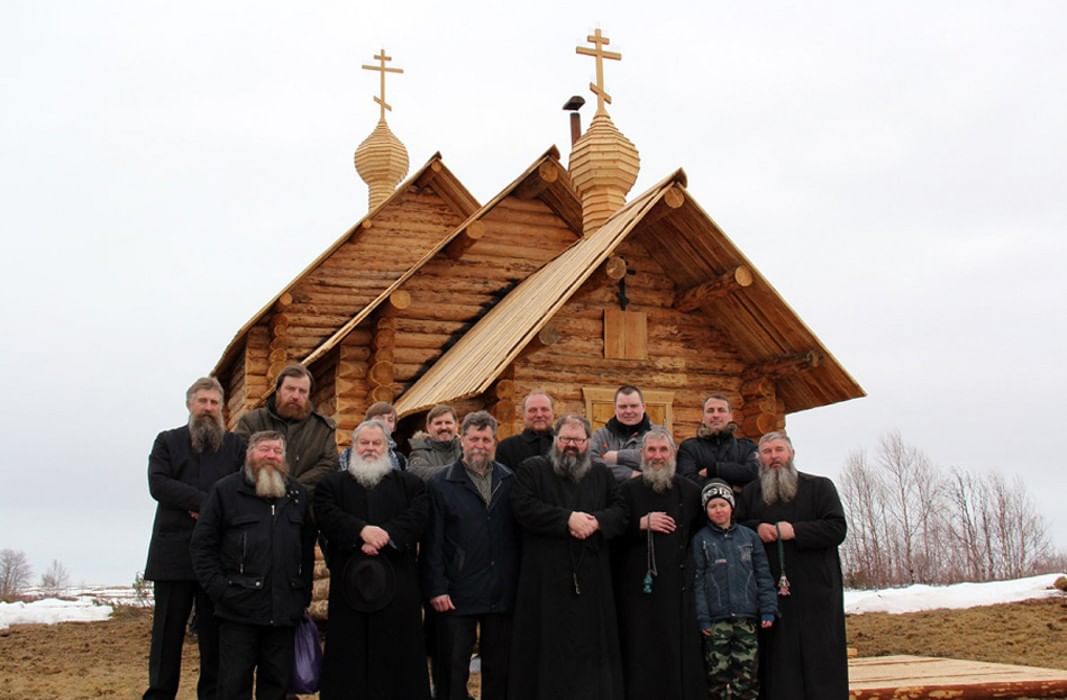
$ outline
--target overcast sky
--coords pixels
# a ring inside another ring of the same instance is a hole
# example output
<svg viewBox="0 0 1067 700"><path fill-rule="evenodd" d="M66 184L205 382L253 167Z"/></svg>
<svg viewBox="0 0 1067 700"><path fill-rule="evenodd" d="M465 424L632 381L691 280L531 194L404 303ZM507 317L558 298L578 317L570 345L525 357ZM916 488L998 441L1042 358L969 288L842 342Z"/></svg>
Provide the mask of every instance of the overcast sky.
<svg viewBox="0 0 1067 700"><path fill-rule="evenodd" d="M895 429L940 465L1022 476L1061 547L1067 550L1067 472L1057 449L1067 384L1064 310L1067 213L1067 4L1059 2L696 2L380 3L380 10L365 2L4 2L0 5L0 200L5 268L0 289L4 388L0 546L26 550L38 572L59 558L79 582L124 583L143 567L154 506L146 491L146 458L156 432L185 422L183 391L193 378L209 371L236 330L309 262L366 212L366 188L353 171L352 152L377 123L377 76L358 68L384 46L404 73L388 82L389 121L417 168L436 151L481 202L488 200L554 143L568 155L567 97L588 92L594 61L573 51L599 25L624 58L605 67L613 121L641 150L638 193L680 166L687 171L690 191L868 392L869 397L789 417L801 469L836 476L851 449L875 450L880 435Z"/></svg>

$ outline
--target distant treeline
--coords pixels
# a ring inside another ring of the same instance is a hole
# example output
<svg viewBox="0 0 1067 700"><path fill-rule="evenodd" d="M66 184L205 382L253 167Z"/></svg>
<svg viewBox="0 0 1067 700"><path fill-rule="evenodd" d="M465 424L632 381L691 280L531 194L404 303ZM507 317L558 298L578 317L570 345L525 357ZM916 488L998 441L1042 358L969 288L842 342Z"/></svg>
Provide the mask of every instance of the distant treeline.
<svg viewBox="0 0 1067 700"><path fill-rule="evenodd" d="M883 436L873 462L863 451L850 454L841 481L841 494L848 516L849 531L842 552L846 585L857 588L872 588L917 583L934 584L1009 579L1063 570L1067 558L1052 549L1045 521L1030 498L1023 480L1017 476L1009 481L1000 473L976 474L960 468L938 469L920 449L906 443L897 432Z"/></svg>

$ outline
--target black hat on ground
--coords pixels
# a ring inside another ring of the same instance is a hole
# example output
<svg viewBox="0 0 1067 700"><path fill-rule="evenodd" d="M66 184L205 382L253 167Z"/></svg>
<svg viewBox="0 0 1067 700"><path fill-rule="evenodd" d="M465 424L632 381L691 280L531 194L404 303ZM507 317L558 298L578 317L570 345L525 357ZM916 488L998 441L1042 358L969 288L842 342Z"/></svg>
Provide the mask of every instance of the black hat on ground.
<svg viewBox="0 0 1067 700"><path fill-rule="evenodd" d="M349 607L360 612L375 612L384 608L392 601L395 591L395 571L390 561L382 556L371 557L357 554L345 566L342 575L344 598Z"/></svg>

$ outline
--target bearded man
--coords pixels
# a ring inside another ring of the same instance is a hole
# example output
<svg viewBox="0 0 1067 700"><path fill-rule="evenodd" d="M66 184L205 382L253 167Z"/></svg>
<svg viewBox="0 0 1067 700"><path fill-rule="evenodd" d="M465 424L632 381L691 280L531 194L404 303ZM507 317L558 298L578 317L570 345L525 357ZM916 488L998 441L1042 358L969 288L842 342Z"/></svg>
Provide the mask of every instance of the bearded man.
<svg viewBox="0 0 1067 700"><path fill-rule="evenodd" d="M845 700L848 696L847 660L842 576L838 548L846 536L846 517L836 490L830 479L796 471L794 463L795 450L785 432L771 432L759 440L760 478L745 487L737 507L737 521L756 531L765 547L772 573L778 585L780 620L771 628L760 631L760 675L761 697L770 700Z"/></svg>
<svg viewBox="0 0 1067 700"><path fill-rule="evenodd" d="M556 443L548 456L528 458L516 476L512 494L513 512L522 532L521 562L515 610L508 697L512 700L572 698L587 700L614 700L623 698L621 661L609 553L609 540L624 531L625 522L614 476L604 464L592 464L589 452L590 424L584 417L568 415L556 421Z"/></svg>
<svg viewBox="0 0 1067 700"><path fill-rule="evenodd" d="M678 451L678 472L694 481L701 488L713 479L721 479L731 485L737 494L748 483L757 478L759 466L756 445L748 439L734 437L736 426L729 398L726 394L714 392L705 399L702 409L702 419L696 437L684 440Z"/></svg>
<svg viewBox="0 0 1067 700"><path fill-rule="evenodd" d="M338 459L335 423L329 418L315 411L310 398L315 384L310 371L302 365L294 364L283 369L277 376L273 392L264 406L244 414L237 423L236 432L246 436L258 431L273 430L282 434L286 442L286 460L292 477L297 479L311 494L318 481L327 474L338 471Z"/></svg>
<svg viewBox="0 0 1067 700"><path fill-rule="evenodd" d="M661 427L653 427L643 435L641 443L641 477L624 482L619 488L627 524L625 533L613 542L613 564L626 699L673 698L679 700L704 700L706 693L693 589L694 571L689 544L703 522L699 488L691 481L676 474L675 443L669 431Z"/></svg>
<svg viewBox="0 0 1067 700"><path fill-rule="evenodd" d="M423 590L437 616L436 628L435 687L437 700L466 700L470 657L477 638L481 657L481 699L486 700L506 700L508 669L512 630L512 615L518 571L518 530L511 511L511 494L514 480L512 470L493 460L497 422L486 410L466 414L461 429L462 458L429 480L431 516L422 551Z"/></svg>
<svg viewBox="0 0 1067 700"><path fill-rule="evenodd" d="M197 691L199 700L215 699L218 658L218 632L210 599L196 581L189 552L190 538L208 491L217 480L240 469L244 456L244 443L240 436L225 431L222 419L223 388L215 378L205 377L196 380L186 392L186 404L189 414L187 425L162 432L157 436L150 455L148 471L149 492L157 504L144 578L154 582L154 605L149 660L149 686L142 697L146 700L173 700L178 692L185 627L195 601L198 610L197 633L200 655L200 670Z"/></svg>
<svg viewBox="0 0 1067 700"><path fill-rule="evenodd" d="M287 474L284 435L275 431L260 431L250 436L244 469L218 481L211 491L190 541L193 565L199 581L213 601L219 624L219 699L251 699L254 678L257 700L281 700L286 697L293 663L294 631L310 602L314 554L314 530L305 489Z"/></svg>
<svg viewBox="0 0 1067 700"><path fill-rule="evenodd" d="M346 471L332 473L319 482L314 499L315 516L326 539L330 581L326 643L320 687L321 700L358 697L379 699L424 700L430 696L420 615L421 596L416 565L416 548L428 520L429 503L424 482L407 471L394 470L388 452L388 435L382 423L369 420L354 430L353 449Z"/></svg>

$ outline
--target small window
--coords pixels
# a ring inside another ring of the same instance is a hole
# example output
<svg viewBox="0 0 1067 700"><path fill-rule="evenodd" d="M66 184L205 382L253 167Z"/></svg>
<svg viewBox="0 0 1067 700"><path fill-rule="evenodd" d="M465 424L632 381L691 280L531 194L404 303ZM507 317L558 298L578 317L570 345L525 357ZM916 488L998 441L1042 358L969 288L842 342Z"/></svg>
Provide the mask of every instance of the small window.
<svg viewBox="0 0 1067 700"><path fill-rule="evenodd" d="M648 360L648 347L647 318L644 312L630 311L610 308L604 310L604 351L606 359Z"/></svg>

